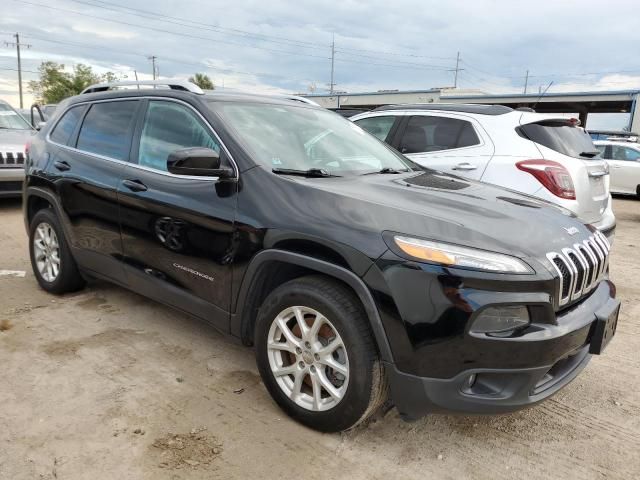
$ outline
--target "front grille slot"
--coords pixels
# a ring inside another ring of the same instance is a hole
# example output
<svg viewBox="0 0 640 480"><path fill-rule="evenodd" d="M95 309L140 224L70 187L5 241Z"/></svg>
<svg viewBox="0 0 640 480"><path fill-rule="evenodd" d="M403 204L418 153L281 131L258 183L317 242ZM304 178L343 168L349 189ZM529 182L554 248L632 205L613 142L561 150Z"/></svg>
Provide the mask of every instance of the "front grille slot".
<svg viewBox="0 0 640 480"><path fill-rule="evenodd" d="M558 274L559 278L557 295L558 299L558 306L563 306L584 296L596 287L602 276L606 273L608 265L608 256L610 245L607 239L600 232L596 232L593 236L581 243L577 243L571 247L562 249L561 252L550 252L546 255Z"/></svg>
<svg viewBox="0 0 640 480"><path fill-rule="evenodd" d="M23 152L0 152L0 168L11 168L22 167L24 164L25 156Z"/></svg>

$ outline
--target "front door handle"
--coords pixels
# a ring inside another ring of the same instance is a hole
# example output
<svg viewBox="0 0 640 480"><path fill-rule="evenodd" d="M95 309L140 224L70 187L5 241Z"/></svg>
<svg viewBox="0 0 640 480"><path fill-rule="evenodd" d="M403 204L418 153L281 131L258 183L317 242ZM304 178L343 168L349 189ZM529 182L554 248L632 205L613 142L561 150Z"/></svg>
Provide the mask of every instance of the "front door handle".
<svg viewBox="0 0 640 480"><path fill-rule="evenodd" d="M67 171L71 169L71 166L65 161L55 161L54 164L54 166L57 170L62 171Z"/></svg>
<svg viewBox="0 0 640 480"><path fill-rule="evenodd" d="M460 163L454 166L452 170L465 170L465 171L478 169L476 165L465 162L466 163Z"/></svg>
<svg viewBox="0 0 640 480"><path fill-rule="evenodd" d="M134 192L142 192L147 191L147 186L143 184L140 180L135 180L127 179L122 181L122 183L125 187Z"/></svg>

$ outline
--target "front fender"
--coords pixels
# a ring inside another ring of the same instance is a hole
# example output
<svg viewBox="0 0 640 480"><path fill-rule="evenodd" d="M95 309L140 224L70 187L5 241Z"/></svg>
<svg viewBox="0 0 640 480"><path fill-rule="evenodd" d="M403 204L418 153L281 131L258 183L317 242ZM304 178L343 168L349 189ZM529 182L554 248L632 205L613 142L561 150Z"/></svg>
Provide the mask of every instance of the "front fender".
<svg viewBox="0 0 640 480"><path fill-rule="evenodd" d="M236 306L236 311L232 313L231 332L234 336L242 337L251 324L250 308L246 308L249 297L254 289L262 268L264 268L271 262L283 263L302 267L337 279L352 288L362 303L369 320L382 360L386 362L393 363L391 351L380 316L370 291L359 277L349 270L329 262L289 251L274 249L268 249L256 254L249 265L243 278L238 295Z"/></svg>

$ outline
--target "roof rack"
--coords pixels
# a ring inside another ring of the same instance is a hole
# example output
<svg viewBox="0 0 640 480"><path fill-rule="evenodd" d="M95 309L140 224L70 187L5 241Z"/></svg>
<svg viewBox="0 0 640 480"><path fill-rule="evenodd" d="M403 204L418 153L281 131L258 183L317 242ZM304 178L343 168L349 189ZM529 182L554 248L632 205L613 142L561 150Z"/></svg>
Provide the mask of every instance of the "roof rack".
<svg viewBox="0 0 640 480"><path fill-rule="evenodd" d="M151 86L165 86L173 90L187 91L197 94L204 94L203 90L194 83L182 80L149 80L145 81L121 81L117 82L103 83L92 85L84 89L81 93L82 94L101 92L111 90L117 87L132 86L142 87Z"/></svg>
<svg viewBox="0 0 640 480"><path fill-rule="evenodd" d="M372 111L399 110L430 110L449 111L467 113L489 115L500 115L513 112L512 108L506 106L500 105L470 104L424 103L426 104L401 104L382 106L375 109Z"/></svg>

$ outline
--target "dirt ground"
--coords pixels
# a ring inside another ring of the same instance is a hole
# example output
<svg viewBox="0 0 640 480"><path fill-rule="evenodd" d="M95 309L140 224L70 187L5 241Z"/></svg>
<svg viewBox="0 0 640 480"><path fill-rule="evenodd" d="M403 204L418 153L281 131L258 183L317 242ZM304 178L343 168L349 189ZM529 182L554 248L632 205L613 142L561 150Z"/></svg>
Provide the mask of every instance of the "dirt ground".
<svg viewBox="0 0 640 480"><path fill-rule="evenodd" d="M252 351L233 343L204 324L144 298L108 284L96 283L78 294L53 298L39 289L30 268L20 207L17 201L0 201L0 479L270 479L423 479L427 478L474 479L596 479L640 479L640 286L635 278L640 268L640 200L616 199L614 204L619 223L611 263L612 275L623 303L617 335L602 357L596 357L577 379L555 397L532 409L499 417L430 416L414 423L404 423L393 410L373 423L345 434L319 434L290 421L272 402L258 376ZM25 277L7 271L26 271Z"/></svg>

